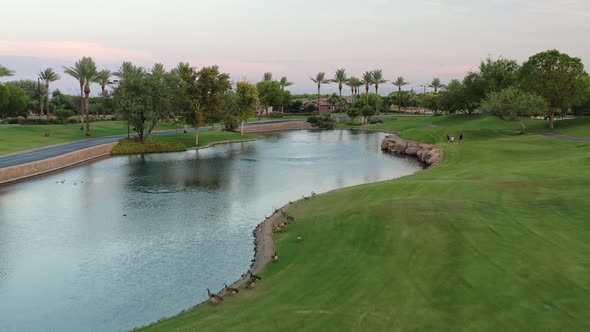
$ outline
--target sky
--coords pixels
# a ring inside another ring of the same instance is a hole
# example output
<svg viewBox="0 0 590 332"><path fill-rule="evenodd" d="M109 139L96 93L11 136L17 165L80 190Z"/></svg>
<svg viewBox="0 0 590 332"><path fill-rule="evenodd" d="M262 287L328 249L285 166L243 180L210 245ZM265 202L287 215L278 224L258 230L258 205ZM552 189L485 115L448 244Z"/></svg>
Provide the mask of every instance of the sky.
<svg viewBox="0 0 590 332"><path fill-rule="evenodd" d="M405 88L418 91L435 77L440 77L443 82L462 77L470 70L476 70L481 60L489 56L515 59L521 62L536 53L550 49L557 49L582 59L585 64L590 64L590 0L376 0L192 0L90 0L18 0L3 8L0 23L0 64L16 71L15 76L1 80L36 79L40 70L50 67L59 72L83 56L91 56L100 68L116 70L124 60L148 67L159 61L170 69L182 60L198 68L218 64L222 71L230 73L234 81L245 80L256 83L269 70L276 79L286 75L294 84L290 89L293 93L316 92L316 87L309 77L321 71L331 78L337 68L346 68L348 75L361 76L365 70L382 69L386 79L392 80L402 75L410 84ZM62 74L62 79L52 85L66 93L77 94L77 81ZM323 92L337 92L336 83L323 88ZM379 88L384 94L394 89L390 83Z"/></svg>

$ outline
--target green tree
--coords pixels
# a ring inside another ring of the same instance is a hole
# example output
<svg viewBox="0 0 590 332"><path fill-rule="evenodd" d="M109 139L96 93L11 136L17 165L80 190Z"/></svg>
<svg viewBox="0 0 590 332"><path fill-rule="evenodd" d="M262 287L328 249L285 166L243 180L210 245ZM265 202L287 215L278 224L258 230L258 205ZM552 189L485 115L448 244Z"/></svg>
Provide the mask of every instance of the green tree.
<svg viewBox="0 0 590 332"><path fill-rule="evenodd" d="M205 113L203 108L199 104L197 100L196 82L197 78L197 72L190 64L181 62L177 66L172 72L178 79L176 81L174 104L176 110L182 118L185 123L188 124L195 129L195 144L198 146L199 130L205 123ZM126 72L130 72L127 68Z"/></svg>
<svg viewBox="0 0 590 332"><path fill-rule="evenodd" d="M362 76L360 84L365 85L366 100L368 104L369 101L369 89L370 87L373 83L373 72L371 71L366 71Z"/></svg>
<svg viewBox="0 0 590 332"><path fill-rule="evenodd" d="M266 81L273 81L273 76L271 72L265 72L263 75L263 79L261 80Z"/></svg>
<svg viewBox="0 0 590 332"><path fill-rule="evenodd" d="M402 104L401 100L402 100L401 96L402 90L401 92L402 87L409 84L409 82L405 81L405 79L401 76L399 76L392 84L398 88L398 112L401 112L401 104Z"/></svg>
<svg viewBox="0 0 590 332"><path fill-rule="evenodd" d="M0 77L12 76L14 73L14 72L5 67L1 65L0 66Z"/></svg>
<svg viewBox="0 0 590 332"><path fill-rule="evenodd" d="M5 117L26 116L27 98L25 91L16 85L11 83L7 83L3 85L0 83L0 117Z"/></svg>
<svg viewBox="0 0 590 332"><path fill-rule="evenodd" d="M44 82L45 86L45 97L47 112L46 110L47 118L49 118L49 87L50 83L59 80L60 78L59 74L55 73L52 68L48 68L38 73L38 75L40 79Z"/></svg>
<svg viewBox="0 0 590 332"><path fill-rule="evenodd" d="M375 91L376 95L378 95L378 91L379 85L388 82L388 80L383 79L383 73L381 69L375 69L377 70L373 70L372 74L373 78L373 83L375 86ZM376 114L379 114L379 103L375 104ZM379 100L378 98L377 101Z"/></svg>
<svg viewBox="0 0 590 332"><path fill-rule="evenodd" d="M440 113L439 100L440 96L439 94L433 93L426 93L422 98L420 106L431 111L436 115Z"/></svg>
<svg viewBox="0 0 590 332"><path fill-rule="evenodd" d="M131 124L138 135L140 142L144 142L147 139L158 122L171 116L171 107L175 93L171 85L172 80L169 78L170 74L157 72L153 70L149 72L140 67L136 67L129 63L133 67L131 72L127 73L113 92L113 98L116 111L119 113Z"/></svg>
<svg viewBox="0 0 590 332"><path fill-rule="evenodd" d="M268 111L270 107L273 107L273 110L284 104L283 103L283 94L285 91L281 90L279 82L275 81L264 81L264 80L256 84L256 86L258 91L260 104L264 109L266 114L268 115Z"/></svg>
<svg viewBox="0 0 590 332"><path fill-rule="evenodd" d="M554 128L554 120L555 112L568 108L580 102L580 97L585 88L584 77L588 75L585 73L583 64L579 58L570 56L555 50L549 50L532 56L523 64L519 72L519 79L520 87L525 91L534 93L543 97L546 101L549 107L548 112L550 119L550 128Z"/></svg>
<svg viewBox="0 0 590 332"><path fill-rule="evenodd" d="M320 98L321 94L320 93L321 85L326 84L330 84L331 80L325 78L325 74L324 72L320 72L314 77L310 77L310 78L313 82L317 84L317 103L318 113L320 109Z"/></svg>
<svg viewBox="0 0 590 332"><path fill-rule="evenodd" d="M84 109L86 121L86 130L85 135L90 136L89 97L91 91L90 84L96 81L98 77L98 72L95 61L89 57L85 57L81 60L82 62L82 77L84 80Z"/></svg>
<svg viewBox="0 0 590 332"><path fill-rule="evenodd" d="M226 102L226 93L232 89L229 74L220 72L219 67L215 65L216 66L204 67L201 70L197 72L196 91L197 102L199 106L203 108L206 123L214 124L216 122L220 121L223 114L223 107Z"/></svg>
<svg viewBox="0 0 590 332"><path fill-rule="evenodd" d="M442 84L439 78L434 78L430 84L427 86L434 89L434 93L437 94L439 89L446 87L444 86L446 85Z"/></svg>
<svg viewBox="0 0 590 332"><path fill-rule="evenodd" d="M351 92L352 100L353 104L355 102L355 98L358 92L358 87L362 85L361 84L360 80L356 77L353 76L349 78L345 84L351 88Z"/></svg>
<svg viewBox="0 0 590 332"><path fill-rule="evenodd" d="M338 84L339 94L340 100L342 97L342 92L343 84L347 84L348 80L346 72L344 68L339 68L341 69L337 69L333 80L331 81ZM343 111L342 110L340 102L339 104L339 112Z"/></svg>
<svg viewBox="0 0 590 332"><path fill-rule="evenodd" d="M486 60L481 62L479 68L479 78L481 81L483 93L481 97L484 98L489 93L493 91L500 91L516 84L518 79L518 71L520 67L515 60L507 59L501 57L496 60L492 60L489 56Z"/></svg>
<svg viewBox="0 0 590 332"><path fill-rule="evenodd" d="M293 84L293 82L288 81L287 77L282 77L279 82L280 86L282 90L285 90L286 87L294 85Z"/></svg>
<svg viewBox="0 0 590 332"><path fill-rule="evenodd" d="M235 105L237 113L237 119L240 121L241 135L243 135L243 127L245 122L251 117L255 116L256 112L259 102L259 98L258 91L256 86L247 82L238 82L236 85L236 94Z"/></svg>
<svg viewBox="0 0 590 332"><path fill-rule="evenodd" d="M482 101L481 110L484 112L497 117L505 121L512 122L517 122L521 127L521 132L524 133L526 129L525 125L520 119L525 116L530 116L542 114L546 114L547 110L547 105L544 99L540 96L530 93L523 92L515 87L510 87L499 91L492 91L485 100Z"/></svg>
<svg viewBox="0 0 590 332"><path fill-rule="evenodd" d="M84 86L85 82L83 65L88 62L88 57L84 57L80 60L76 61L73 67L63 67L65 73L78 81L80 89L79 111L80 119L80 130L84 129L83 123L84 107Z"/></svg>

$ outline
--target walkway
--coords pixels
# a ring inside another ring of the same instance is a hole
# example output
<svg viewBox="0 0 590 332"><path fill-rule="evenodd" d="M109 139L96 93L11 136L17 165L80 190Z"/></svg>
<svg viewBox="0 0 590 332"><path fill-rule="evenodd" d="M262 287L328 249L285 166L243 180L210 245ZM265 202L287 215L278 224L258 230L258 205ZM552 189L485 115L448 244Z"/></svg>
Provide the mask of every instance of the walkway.
<svg viewBox="0 0 590 332"><path fill-rule="evenodd" d="M590 143L590 139L588 138L584 138L572 136L563 135L554 133L546 132L532 132L532 133L543 136L550 137L563 140L574 141L581 142Z"/></svg>

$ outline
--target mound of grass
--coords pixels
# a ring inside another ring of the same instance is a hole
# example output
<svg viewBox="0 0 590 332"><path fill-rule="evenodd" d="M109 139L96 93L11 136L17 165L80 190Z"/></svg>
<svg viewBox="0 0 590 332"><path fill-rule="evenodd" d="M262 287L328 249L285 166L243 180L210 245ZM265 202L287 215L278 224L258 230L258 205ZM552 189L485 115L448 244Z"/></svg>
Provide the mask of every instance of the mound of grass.
<svg viewBox="0 0 590 332"><path fill-rule="evenodd" d="M195 133L186 133L166 135L157 135L153 137L153 141L167 143L172 143L177 142L182 144L186 148L191 148L199 146L204 146L214 142L227 141L253 139L257 136L245 133L242 137L239 133L229 131L213 130L206 131L199 132L199 145L195 144Z"/></svg>
<svg viewBox="0 0 590 332"><path fill-rule="evenodd" d="M146 331L301 331L305 330L322 331L590 331L590 230L588 197L590 193L590 144L565 141L530 134L518 136L518 125L482 116L445 116L425 119L402 119L377 125L382 128L401 131L402 136L440 144L446 160L437 167L400 179L353 187L328 193L293 205L289 212L298 219L286 232L274 235L280 262L268 264L260 274L263 279L253 290L243 289L237 296L229 296L218 306L207 304L147 327ZM446 133L466 135L463 143L446 144ZM301 243L294 238L301 233L304 239Z"/></svg>
<svg viewBox="0 0 590 332"><path fill-rule="evenodd" d="M168 152L185 151L186 147L182 144L178 142L161 142L149 139L145 140L141 142L136 138L132 138L130 139L126 138L119 141L117 145L111 150L111 155L123 155L134 154L155 153Z"/></svg>

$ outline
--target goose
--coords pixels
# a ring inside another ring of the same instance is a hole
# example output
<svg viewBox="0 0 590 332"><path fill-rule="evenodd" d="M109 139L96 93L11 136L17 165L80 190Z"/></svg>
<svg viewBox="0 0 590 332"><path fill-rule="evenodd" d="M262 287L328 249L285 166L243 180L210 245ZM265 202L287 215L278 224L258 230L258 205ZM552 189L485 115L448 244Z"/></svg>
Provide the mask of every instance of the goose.
<svg viewBox="0 0 590 332"><path fill-rule="evenodd" d="M288 214L285 212L281 210L282 211L280 211L283 217L286 217Z"/></svg>
<svg viewBox="0 0 590 332"><path fill-rule="evenodd" d="M235 294L239 293L239 290L235 288L229 287L228 288L227 284L224 284L225 288L225 291L230 294Z"/></svg>
<svg viewBox="0 0 590 332"><path fill-rule="evenodd" d="M265 215L265 220L268 219L270 218Z"/></svg>
<svg viewBox="0 0 590 332"><path fill-rule="evenodd" d="M304 200L309 200L309 197L303 196L302 196Z"/></svg>
<svg viewBox="0 0 590 332"><path fill-rule="evenodd" d="M222 297L216 294L213 293L212 294L208 288L207 290L209 298L212 303L217 304L224 300L223 299Z"/></svg>
<svg viewBox="0 0 590 332"><path fill-rule="evenodd" d="M255 280L262 280L262 278L254 274L251 273L253 272L249 272L250 274L250 279Z"/></svg>
<svg viewBox="0 0 590 332"><path fill-rule="evenodd" d="M313 190L311 193L312 198L313 197L317 196L316 195L316 194Z"/></svg>
<svg viewBox="0 0 590 332"><path fill-rule="evenodd" d="M128 216L126 215L128 214L123 214L124 217Z"/></svg>
<svg viewBox="0 0 590 332"><path fill-rule="evenodd" d="M246 287L247 289L251 289L254 288L256 281L256 279L251 279L247 282Z"/></svg>
<svg viewBox="0 0 590 332"><path fill-rule="evenodd" d="M292 204L294 203L291 201L289 201L290 206Z"/></svg>
<svg viewBox="0 0 590 332"><path fill-rule="evenodd" d="M296 221L294 220L296 219L292 216L287 216L287 221L292 222Z"/></svg>
<svg viewBox="0 0 590 332"><path fill-rule="evenodd" d="M279 258L278 259L278 255L276 251L272 257L272 260L275 262L277 262Z"/></svg>
<svg viewBox="0 0 590 332"><path fill-rule="evenodd" d="M300 241L302 240L302 237L299 233L297 236L297 240Z"/></svg>

